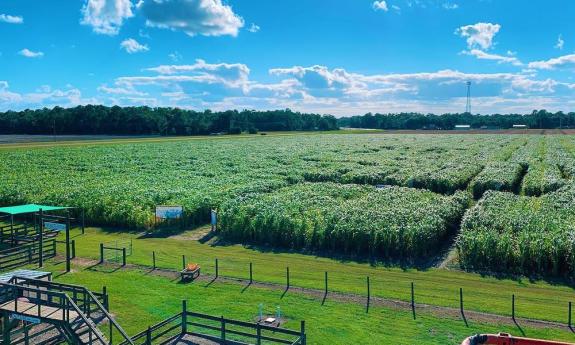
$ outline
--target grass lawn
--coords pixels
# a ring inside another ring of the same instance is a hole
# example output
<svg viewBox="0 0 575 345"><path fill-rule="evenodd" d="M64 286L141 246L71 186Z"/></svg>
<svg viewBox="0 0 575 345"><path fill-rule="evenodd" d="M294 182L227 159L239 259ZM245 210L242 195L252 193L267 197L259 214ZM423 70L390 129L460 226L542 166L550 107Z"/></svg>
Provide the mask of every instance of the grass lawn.
<svg viewBox="0 0 575 345"><path fill-rule="evenodd" d="M561 322L567 322L568 302L573 300L573 288L563 285L554 285L544 281L531 282L526 278L518 280L500 279L475 274L443 269L434 269L424 270L378 267L373 267L368 264L345 262L339 260L292 253L264 252L237 245L225 246L213 246L193 240L162 238L137 239L137 235L126 233L112 233L89 227L85 236L75 236L78 257L99 258L99 243L117 240L132 239L134 252L128 259L128 263L152 266L152 251L156 252L157 266L162 268L181 269L182 261L182 254L186 254L187 261L200 263L203 273L213 274L215 270L215 258L219 259L220 275L239 278L249 278L249 263L253 262L254 280L258 281L285 284L286 267L289 266L291 285L319 289L324 289L324 272L329 271L329 290L366 295L366 277L370 275L372 296L410 301L410 283L415 282L415 302L441 306L459 307L459 287L463 288L466 309L505 315L511 315L511 295L516 294L516 316L521 317ZM58 252L63 253L63 247Z"/></svg>
<svg viewBox="0 0 575 345"><path fill-rule="evenodd" d="M266 313L273 314L276 307L280 306L283 314L288 320L284 327L298 329L300 320L305 320L309 344L403 344L407 345L424 344L460 344L461 340L474 333L490 333L503 331L518 335L519 328L492 324L481 324L470 321L468 328L461 319L445 318L419 312L415 321L410 312L399 310L375 307L368 312L360 305L328 301L322 306L321 301L300 294L289 293L282 299L280 291L251 287L244 291L244 286L240 284L216 282L212 284L201 282L182 284L169 278L148 274L144 271L136 270L119 270L112 272L107 268L88 269L76 267L73 273L56 276L55 281L84 285L99 292L103 285L107 286L110 296L110 305L111 311L128 334L132 335L180 311L182 299L188 300L188 310L247 321L254 321L258 313L258 304L263 303ZM526 336L571 341L575 341L575 336L570 332L553 329L532 329L523 327ZM63 264L51 265L47 269L57 271L63 270Z"/></svg>

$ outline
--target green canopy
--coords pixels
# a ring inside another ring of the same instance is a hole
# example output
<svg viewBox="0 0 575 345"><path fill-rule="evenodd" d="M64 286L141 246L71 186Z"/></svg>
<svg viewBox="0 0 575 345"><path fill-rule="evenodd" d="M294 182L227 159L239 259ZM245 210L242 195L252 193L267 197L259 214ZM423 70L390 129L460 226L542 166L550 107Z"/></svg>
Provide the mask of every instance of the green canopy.
<svg viewBox="0 0 575 345"><path fill-rule="evenodd" d="M36 213L42 209L42 211L47 211L60 210L70 208L68 207L51 206L43 205L31 204L22 205L5 207L0 207L0 213L5 213L13 215L21 214Z"/></svg>

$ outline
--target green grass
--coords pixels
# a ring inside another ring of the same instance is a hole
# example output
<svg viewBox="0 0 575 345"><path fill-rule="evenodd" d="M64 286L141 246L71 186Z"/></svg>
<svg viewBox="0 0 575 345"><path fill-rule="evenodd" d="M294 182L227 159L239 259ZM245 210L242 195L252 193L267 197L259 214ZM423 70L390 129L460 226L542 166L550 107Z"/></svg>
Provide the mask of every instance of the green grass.
<svg viewBox="0 0 575 345"><path fill-rule="evenodd" d="M182 300L187 300L189 310L246 321L254 321L257 316L259 303L263 304L267 313L274 313L276 306L280 306L283 314L288 320L284 327L298 330L300 320L305 320L309 344L427 344L460 344L461 340L474 333L507 332L518 335L522 334L516 327L479 323L469 320L468 328L462 320L419 312L415 321L409 311L372 307L368 314L363 306L330 301L322 306L320 300L294 293L289 293L281 299L281 291L251 287L242 292L244 285L218 282L208 285L204 282L181 284L168 278L151 275L139 270L119 270L111 273L77 268L74 273L57 276L55 281L84 285L93 290L99 291L105 284L110 294L110 305L111 311L128 334L133 335L150 325L158 322L180 311ZM572 333L555 329L534 329L522 327L526 336L541 338L573 341L575 337ZM62 270L61 265L47 267L56 271Z"/></svg>
<svg viewBox="0 0 575 345"><path fill-rule="evenodd" d="M182 254L186 255L187 261L199 263L204 273L213 274L215 269L215 258L219 259L220 275L229 277L248 278L249 272L249 262L253 263L254 279L258 281L285 284L285 268L289 265L291 285L310 288L323 289L324 270L329 272L329 290L366 295L366 277L370 275L372 296L406 301L410 300L410 283L415 282L415 302L441 306L459 308L459 287L464 289L465 309L505 315L511 315L511 295L516 294L516 316L550 321L567 322L567 303L573 299L573 287L541 281L531 282L526 278L514 280L482 276L478 274L442 269L433 269L423 270L380 267L373 267L368 264L283 252L267 252L246 248L240 245L214 246L191 240L164 238L137 239L137 235L125 233L108 233L91 227L84 236L76 236L77 255L81 257L99 258L99 243L120 239L133 238L134 254L128 258L128 263L152 266L152 251L156 252L157 266L162 268L181 269Z"/></svg>

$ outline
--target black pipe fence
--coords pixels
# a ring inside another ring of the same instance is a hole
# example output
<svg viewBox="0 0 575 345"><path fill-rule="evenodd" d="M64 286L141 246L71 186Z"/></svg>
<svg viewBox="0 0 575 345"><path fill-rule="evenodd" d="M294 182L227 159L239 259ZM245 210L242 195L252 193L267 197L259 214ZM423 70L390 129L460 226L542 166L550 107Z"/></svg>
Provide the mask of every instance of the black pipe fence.
<svg viewBox="0 0 575 345"><path fill-rule="evenodd" d="M409 306L411 310L413 319L416 319L416 309L417 305L416 300L416 290L415 283L411 282L409 286L406 287L406 293L409 293ZM373 301L372 294L372 283L371 279L368 275L366 278L366 312L369 312L369 310ZM459 294L458 298L459 306L459 310L464 321L467 326L467 320L465 315L464 298L464 293L462 288L459 288ZM285 286L284 295L291 287L291 274L290 267L287 265L285 272ZM250 285L258 281L254 277L254 271L255 265L251 262L249 262L248 271L249 276L246 279ZM325 301L329 293L329 279L328 272L324 271L324 286L323 290L324 296L322 303ZM572 328L572 303L568 301L567 310L566 325ZM514 321L516 317L516 294L511 294L511 317ZM214 279L218 279L220 276L220 271L221 267L219 258L215 258L214 263ZM158 268L158 255L154 250L152 253L152 265L153 269ZM183 254L182 259L182 264L185 268L186 258ZM125 258L122 265L126 265Z"/></svg>

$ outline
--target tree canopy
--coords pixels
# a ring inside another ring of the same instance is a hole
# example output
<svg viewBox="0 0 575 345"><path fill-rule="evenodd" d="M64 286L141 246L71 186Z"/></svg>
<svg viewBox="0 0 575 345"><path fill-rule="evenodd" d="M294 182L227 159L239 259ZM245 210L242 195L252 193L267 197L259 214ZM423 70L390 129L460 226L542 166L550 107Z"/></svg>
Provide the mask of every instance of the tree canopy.
<svg viewBox="0 0 575 345"><path fill-rule="evenodd" d="M440 115L415 113L381 114L378 113L374 114L370 113L363 115L338 119L339 126L344 127L360 128L383 129L454 129L456 125L469 125L473 128L493 128L504 129L511 128L515 125L525 125L529 128L539 128L544 129L561 128L571 128L575 127L575 112L566 113L560 112L552 113L545 110L536 110L529 114L509 114L475 115L468 113L452 113Z"/></svg>
<svg viewBox="0 0 575 345"><path fill-rule="evenodd" d="M289 109L266 111L245 110L241 111L233 110L218 112L207 110L201 112L176 108L127 107L114 106L110 107L99 105L87 105L70 108L55 107L51 109L46 108L35 110L14 111L0 112L0 134L76 134L137 135L197 135L224 132L288 131L333 130L338 128L336 118L332 116L294 112Z"/></svg>

